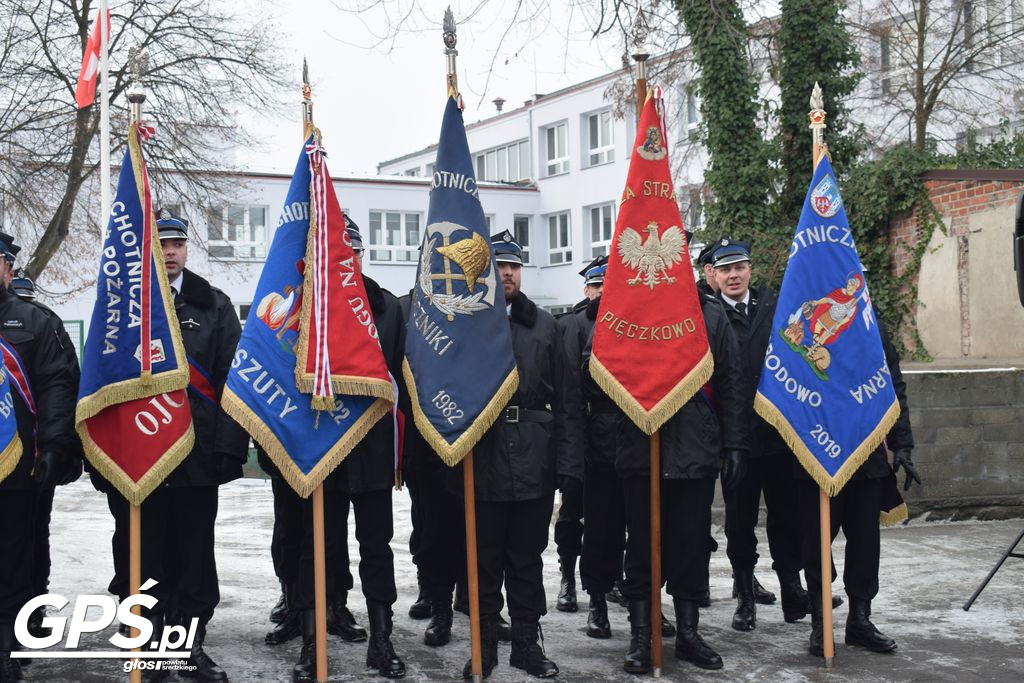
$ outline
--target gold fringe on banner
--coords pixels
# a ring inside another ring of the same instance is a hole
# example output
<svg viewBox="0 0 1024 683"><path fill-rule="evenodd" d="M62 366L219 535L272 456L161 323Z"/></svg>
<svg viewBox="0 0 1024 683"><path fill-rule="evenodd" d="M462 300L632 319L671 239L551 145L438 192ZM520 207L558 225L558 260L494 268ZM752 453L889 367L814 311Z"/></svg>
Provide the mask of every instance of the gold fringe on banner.
<svg viewBox="0 0 1024 683"><path fill-rule="evenodd" d="M346 433L343 438L334 444L308 474L304 474L295 464L280 441L270 428L241 399L225 386L221 402L222 407L226 413L238 422L267 453L287 482L300 497L307 498L350 453L368 432L391 409L387 400L377 399Z"/></svg>
<svg viewBox="0 0 1024 683"><path fill-rule="evenodd" d="M882 526L889 527L908 519L909 513L906 503L904 502L892 510L880 511L879 521Z"/></svg>
<svg viewBox="0 0 1024 683"><path fill-rule="evenodd" d="M191 452L194 445L195 437L193 426L190 424L188 431L176 442L168 450L138 482L132 480L112 458L96 444L89 433L88 424L84 423L78 429L87 458L100 475L112 484L128 502L134 505L140 505Z"/></svg>
<svg viewBox="0 0 1024 683"><path fill-rule="evenodd" d="M714 361L709 347L704 356L691 371L676 384L651 410L647 411L602 363L596 355L592 355L589 364L591 374L595 381L637 426L648 435L652 435L670 418L680 410L683 406L712 376L714 369Z"/></svg>
<svg viewBox="0 0 1024 683"><path fill-rule="evenodd" d="M767 422L775 428L808 473L829 497L834 497L846 484L853 475L881 443L899 416L900 410L898 401L894 400L876 427L861 443L847 459L835 476L830 477L802 440L786 418L759 390L756 395L754 404L756 412Z"/></svg>
<svg viewBox="0 0 1024 683"><path fill-rule="evenodd" d="M23 453L22 443L16 430L13 438L0 454L0 483L15 470Z"/></svg>
<svg viewBox="0 0 1024 683"><path fill-rule="evenodd" d="M518 388L518 372L515 366L502 383L495 394L470 427L453 443L449 444L436 429L422 410L411 368L406 357L403 361L403 373L410 396L415 424L422 435L446 465L453 467L457 465L495 422Z"/></svg>

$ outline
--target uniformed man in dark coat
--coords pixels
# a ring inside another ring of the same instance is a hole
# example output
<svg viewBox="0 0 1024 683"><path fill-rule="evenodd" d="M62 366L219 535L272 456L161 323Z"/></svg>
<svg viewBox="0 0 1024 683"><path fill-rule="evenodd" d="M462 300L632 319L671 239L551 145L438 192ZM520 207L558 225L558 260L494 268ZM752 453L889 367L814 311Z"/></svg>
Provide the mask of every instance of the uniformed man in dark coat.
<svg viewBox="0 0 1024 683"><path fill-rule="evenodd" d="M190 362L205 374L217 395L215 402L190 386L188 394L195 436L193 450L142 504L143 528L142 574L159 582L149 592L159 600L151 615L156 639L168 618L168 606L173 603L175 610L174 619L186 624L197 618L199 625L188 663L196 668L182 674L206 681L227 681L227 675L204 649L206 631L221 596L215 557L215 535L219 486L240 477L247 454L248 436L219 406L219 400L241 332L238 316L228 296L185 266L188 258L188 221L165 210L159 212L157 223L164 262L184 347ZM111 487L107 502L115 516L115 534L125 538L128 527L129 503ZM119 546L115 539L115 563L127 563L127 542ZM149 681L168 677L168 670L143 672Z"/></svg>
<svg viewBox="0 0 1024 683"><path fill-rule="evenodd" d="M501 586L504 581L512 630L510 665L537 677L550 677L558 674L557 665L547 658L539 640L539 620L546 612L542 554L547 545L555 489L568 487L570 478L582 482L581 410L578 387L573 387L566 371L561 336L555 319L521 292L522 250L509 230L491 238L509 313L513 351L519 377L518 389L501 415L474 448L478 569L484 675L489 675L497 663L497 616L502 606ZM453 493L462 493L462 466L453 469L448 484ZM471 678L471 662L465 663L464 677Z"/></svg>
<svg viewBox="0 0 1024 683"><path fill-rule="evenodd" d="M892 471L903 467L906 472L905 490L912 480L920 482L912 461L911 453L914 446L905 382L902 377L898 355L882 319L875 312L874 319L877 323L891 379L900 407L900 416L882 443L866 460L837 495L831 498L831 537L834 541L841 527L846 539L843 583L850 603L845 630L845 643L883 653L896 651L896 641L881 633L871 621L871 603L879 588L880 537L879 515L884 487ZM795 467L797 479L800 515L803 522L803 561L812 613L812 627L808 650L812 655L823 656L823 621L821 591L819 512L819 487L798 463ZM891 470L887 457L886 448L894 453ZM836 573L833 564L830 581L835 581Z"/></svg>
<svg viewBox="0 0 1024 683"><path fill-rule="evenodd" d="M33 576L35 537L35 502L39 491L73 480L80 471L80 445L74 427L74 415L78 389L77 377L70 367L55 318L40 307L18 297L7 289L7 278L13 258L11 235L0 234L0 313L0 335L19 357L26 376L27 395L23 396L12 382L10 391L22 452L12 469L0 482L0 519L4 520L0 545L0 681L22 681L20 662L9 657L18 646L14 633L14 622L24 603L34 596L38 588Z"/></svg>
<svg viewBox="0 0 1024 683"><path fill-rule="evenodd" d="M556 608L564 612L576 612L578 608L575 576L577 560L582 553L583 543L584 492L582 486L576 488L574 479L568 479L567 488L562 491L558 515L554 528L554 538L559 559L561 579ZM584 277L584 299L574 305L570 311L557 317L566 345L575 340L575 354L567 350L567 359L578 364L582 347L586 342L593 327L592 321L588 324L585 318L585 312L590 302L601 295L608 256L598 256L579 273ZM589 588L591 608L588 623L595 619L604 626L593 633L602 633L607 625L607 609L604 594L614 587L614 581L606 588L596 603L593 593ZM601 620L602 606L604 616ZM581 564L581 579L583 570Z"/></svg>
<svg viewBox="0 0 1024 683"><path fill-rule="evenodd" d="M698 292L705 295L714 296L717 292L718 286L714 276L714 270L712 265L712 261L714 250L719 246L718 239L708 243L702 248L697 257L697 262L701 270L702 277L697 283Z"/></svg>
<svg viewBox="0 0 1024 683"><path fill-rule="evenodd" d="M585 520L582 530L582 553L580 571L583 587L589 597L587 636L603 639L611 637L606 596L621 578L623 554L625 546L625 522L621 483L614 471L614 449L617 408L608 396L582 373L583 353L591 342L608 260L605 255L594 260L583 269L585 299L577 304L571 312L558 319L562 329L567 369L581 389L585 416L584 431L584 474L581 513ZM564 491L555 531L557 541L567 506L567 497Z"/></svg>
<svg viewBox="0 0 1024 683"><path fill-rule="evenodd" d="M708 542L715 482L721 472L729 489L743 478L748 450L747 415L741 392L741 363L735 336L719 301L698 293L714 363L709 392L699 391L661 428L662 542L664 576L669 594L673 596L677 623L675 655L704 669L722 668L722 659L698 634L698 608L708 582ZM622 482L628 531L622 592L627 601L631 625L631 644L622 666L626 672L646 673L651 667L651 616L649 439L625 414L618 412L614 431L614 467Z"/></svg>
<svg viewBox="0 0 1024 683"><path fill-rule="evenodd" d="M464 582L466 569L463 501L447 489L445 483L449 468L422 436L410 415L405 423L403 459L404 476L410 496L412 531L409 544L416 571L420 595L409 611L410 617L417 619L423 616L422 598L426 600L426 614L430 619L423 636L423 643L434 648L445 645L450 641L453 618L453 593L458 582ZM408 320L412 297L408 294L399 298L403 322Z"/></svg>
<svg viewBox="0 0 1024 683"><path fill-rule="evenodd" d="M746 475L736 488L725 495L728 540L727 553L731 563L738 603L732 622L734 630L751 631L756 627L755 585L754 570L757 560L755 527L758 519L762 490L767 510L767 530L769 547L781 588L784 617L788 623L805 617L808 609L807 595L800 582L801 556L801 524L797 509L792 503L796 496L796 488L791 472L794 457L776 430L753 412L753 404L771 334L776 298L770 287L750 287L752 271L750 245L726 237L717 243L712 255L713 272L718 286L718 296L736 335L742 358L742 388L744 401L749 411L753 433L751 454Z"/></svg>
<svg viewBox="0 0 1024 683"><path fill-rule="evenodd" d="M390 412L377 422L344 460L324 481L324 498L325 530L325 554L328 568L337 566L340 545L348 541L348 521L351 508L355 518L355 536L359 545L359 572L369 620L369 640L365 666L388 679L405 676L405 665L395 652L392 643L392 606L397 599L393 553L390 546L393 533L392 494L396 476L395 422ZM293 680L302 683L315 680L315 632L312 503L309 499L303 503L304 529L296 594L296 608L302 611L303 648L293 671ZM362 278L386 363L393 377L400 378L405 342L405 323L396 297L364 274ZM357 225L346 216L346 223L353 248L361 262L363 246ZM327 593L335 594L335 571L327 573ZM406 401L403 393L398 397L400 405Z"/></svg>

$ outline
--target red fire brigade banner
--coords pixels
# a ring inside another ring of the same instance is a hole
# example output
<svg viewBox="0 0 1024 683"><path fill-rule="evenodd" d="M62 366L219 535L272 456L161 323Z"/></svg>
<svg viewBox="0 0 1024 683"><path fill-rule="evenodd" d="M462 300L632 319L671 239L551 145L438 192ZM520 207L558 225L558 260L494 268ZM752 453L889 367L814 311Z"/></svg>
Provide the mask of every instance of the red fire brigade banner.
<svg viewBox="0 0 1024 683"><path fill-rule="evenodd" d="M596 382L645 433L652 434L710 379L713 365L684 230L670 172L660 99L649 93L641 115L624 192L621 199L594 336L590 370Z"/></svg>
<svg viewBox="0 0 1024 683"><path fill-rule="evenodd" d="M329 172L319 130L315 130L306 148L310 171L310 226L307 240L301 312L295 371L297 387L301 392L312 394L311 407L315 410L335 411L335 394L352 394L380 398L393 403L397 400L380 345L379 338L361 276L361 269L355 256Z"/></svg>

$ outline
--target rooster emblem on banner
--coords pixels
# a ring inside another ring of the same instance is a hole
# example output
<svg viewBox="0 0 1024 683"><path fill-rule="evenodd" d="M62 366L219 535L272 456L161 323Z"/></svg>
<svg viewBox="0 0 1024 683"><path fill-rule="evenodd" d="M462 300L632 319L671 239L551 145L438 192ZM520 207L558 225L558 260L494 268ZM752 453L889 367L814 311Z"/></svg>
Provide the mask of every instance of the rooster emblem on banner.
<svg viewBox="0 0 1024 683"><path fill-rule="evenodd" d="M674 284L677 278L668 275L668 269L682 261L682 256L687 247L684 233L679 226L672 226L659 236L657 221L650 221L645 229L649 234L645 241L636 230L628 227L623 230L618 240L618 250L625 267L638 270L636 276L627 280L628 285L644 284L652 289L659 283Z"/></svg>

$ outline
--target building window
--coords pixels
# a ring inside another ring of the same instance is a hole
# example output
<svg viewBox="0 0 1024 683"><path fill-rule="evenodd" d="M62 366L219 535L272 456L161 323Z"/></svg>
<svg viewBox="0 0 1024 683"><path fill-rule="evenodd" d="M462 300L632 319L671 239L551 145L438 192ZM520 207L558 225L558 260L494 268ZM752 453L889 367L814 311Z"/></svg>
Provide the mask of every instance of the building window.
<svg viewBox="0 0 1024 683"><path fill-rule="evenodd" d="M545 155L545 176L552 176L569 172L569 166L567 123L563 122L544 129Z"/></svg>
<svg viewBox="0 0 1024 683"><path fill-rule="evenodd" d="M549 244L549 264L554 265L572 262L571 237L568 211L557 214L549 215L547 219Z"/></svg>
<svg viewBox="0 0 1024 683"><path fill-rule="evenodd" d="M700 123L700 101L697 91L697 86L695 82L686 84L682 90L683 117L684 131L689 133L697 129Z"/></svg>
<svg viewBox="0 0 1024 683"><path fill-rule="evenodd" d="M573 307L572 305L552 305L545 308L554 316L559 316L567 313L571 311Z"/></svg>
<svg viewBox="0 0 1024 683"><path fill-rule="evenodd" d="M265 258L267 249L267 207L263 206L231 205L223 209L213 209L209 214L207 239L209 256L218 260L256 260Z"/></svg>
<svg viewBox="0 0 1024 683"><path fill-rule="evenodd" d="M436 167L436 163L428 163L425 167L427 176L432 178L434 174Z"/></svg>
<svg viewBox="0 0 1024 683"><path fill-rule="evenodd" d="M490 235L494 234L494 214L485 214L485 221L487 234Z"/></svg>
<svg viewBox="0 0 1024 683"><path fill-rule="evenodd" d="M475 157L477 180L501 182L516 182L529 177L529 143L526 139L477 154Z"/></svg>
<svg viewBox="0 0 1024 683"><path fill-rule="evenodd" d="M593 166L614 161L614 147L612 115L610 109L591 114L586 117L588 136L588 165Z"/></svg>
<svg viewBox="0 0 1024 683"><path fill-rule="evenodd" d="M422 174L419 166L418 166L405 170L403 173L404 176L413 177L418 177Z"/></svg>
<svg viewBox="0 0 1024 683"><path fill-rule="evenodd" d="M589 223L591 259L603 255L608 255L615 223L614 202L590 207L586 211Z"/></svg>
<svg viewBox="0 0 1024 683"><path fill-rule="evenodd" d="M382 262L414 262L417 258L417 252L420 242L420 214L412 212L370 211L369 216L370 241L369 248L369 257L371 261Z"/></svg>
<svg viewBox="0 0 1024 683"><path fill-rule="evenodd" d="M530 216L516 215L513 220L513 231L516 241L522 248L522 260L524 264L529 264L530 260Z"/></svg>

